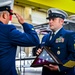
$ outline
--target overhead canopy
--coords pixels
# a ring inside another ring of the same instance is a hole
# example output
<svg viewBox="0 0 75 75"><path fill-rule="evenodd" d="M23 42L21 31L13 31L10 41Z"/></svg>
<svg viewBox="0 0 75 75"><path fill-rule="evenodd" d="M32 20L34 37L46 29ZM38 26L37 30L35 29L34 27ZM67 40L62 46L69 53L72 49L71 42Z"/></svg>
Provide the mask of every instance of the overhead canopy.
<svg viewBox="0 0 75 75"><path fill-rule="evenodd" d="M23 6L27 6L25 5L32 6L36 7L40 9L42 9L40 8L47 9L53 7L61 9L69 13L70 14L75 14L75 0L15 0L15 4L17 4Z"/></svg>

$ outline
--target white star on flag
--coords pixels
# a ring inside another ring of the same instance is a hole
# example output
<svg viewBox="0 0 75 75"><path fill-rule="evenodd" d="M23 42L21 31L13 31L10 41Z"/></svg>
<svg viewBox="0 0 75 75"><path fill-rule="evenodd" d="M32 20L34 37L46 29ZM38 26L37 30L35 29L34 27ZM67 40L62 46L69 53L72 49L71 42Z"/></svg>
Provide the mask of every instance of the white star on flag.
<svg viewBox="0 0 75 75"><path fill-rule="evenodd" d="M44 57L45 55L46 54L41 55Z"/></svg>
<svg viewBox="0 0 75 75"><path fill-rule="evenodd" d="M41 60L37 61L40 63L41 63Z"/></svg>

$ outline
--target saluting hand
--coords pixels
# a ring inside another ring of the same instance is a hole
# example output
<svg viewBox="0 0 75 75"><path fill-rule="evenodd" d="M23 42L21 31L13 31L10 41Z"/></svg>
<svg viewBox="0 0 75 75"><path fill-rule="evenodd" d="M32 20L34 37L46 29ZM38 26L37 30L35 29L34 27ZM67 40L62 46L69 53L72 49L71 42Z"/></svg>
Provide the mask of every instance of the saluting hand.
<svg viewBox="0 0 75 75"><path fill-rule="evenodd" d="M14 13L14 14L18 20L19 23L22 24L25 22L24 18L18 14L16 13Z"/></svg>

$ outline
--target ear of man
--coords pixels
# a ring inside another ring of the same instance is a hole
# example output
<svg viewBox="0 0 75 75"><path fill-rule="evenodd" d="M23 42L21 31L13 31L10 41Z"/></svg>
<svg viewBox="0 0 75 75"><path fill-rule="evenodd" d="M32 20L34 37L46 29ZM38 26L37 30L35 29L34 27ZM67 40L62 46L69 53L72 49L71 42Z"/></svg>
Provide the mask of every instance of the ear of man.
<svg viewBox="0 0 75 75"><path fill-rule="evenodd" d="M0 13L0 17L4 19L8 18L7 17L7 13L8 12L4 11Z"/></svg>
<svg viewBox="0 0 75 75"><path fill-rule="evenodd" d="M6 19L6 13L4 11L2 15L3 19Z"/></svg>
<svg viewBox="0 0 75 75"><path fill-rule="evenodd" d="M59 18L61 24L65 23L63 22L65 21L61 18Z"/></svg>
<svg viewBox="0 0 75 75"><path fill-rule="evenodd" d="M5 24L7 24L8 18L9 16L8 15L10 14L5 11L2 11L0 14L0 21L4 23Z"/></svg>

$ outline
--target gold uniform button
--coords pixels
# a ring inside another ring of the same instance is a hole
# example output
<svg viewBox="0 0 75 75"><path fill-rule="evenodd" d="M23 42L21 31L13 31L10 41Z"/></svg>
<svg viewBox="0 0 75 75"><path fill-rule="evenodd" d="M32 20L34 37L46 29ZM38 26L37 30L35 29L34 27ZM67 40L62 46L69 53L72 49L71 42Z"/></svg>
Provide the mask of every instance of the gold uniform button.
<svg viewBox="0 0 75 75"><path fill-rule="evenodd" d="M57 54L60 55L60 51L58 49Z"/></svg>

